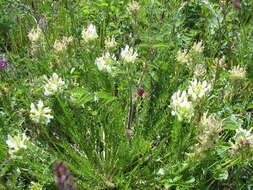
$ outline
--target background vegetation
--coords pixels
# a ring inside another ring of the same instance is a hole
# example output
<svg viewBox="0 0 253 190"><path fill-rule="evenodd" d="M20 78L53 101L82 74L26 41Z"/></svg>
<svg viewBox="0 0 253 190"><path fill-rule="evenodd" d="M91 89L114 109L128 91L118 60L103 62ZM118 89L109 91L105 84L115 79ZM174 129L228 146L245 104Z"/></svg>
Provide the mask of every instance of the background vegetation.
<svg viewBox="0 0 253 190"><path fill-rule="evenodd" d="M0 189L17 189L50 190L59 189L59 180L68 185L61 189L122 189L207 190L248 190L253 188L253 166L252 157L253 137L251 133L252 123L253 96L252 92L253 66L253 1L249 0L234 1L202 0L138 0L139 8L131 11L128 0L0 0L0 59L9 63L0 70ZM52 118L48 124L35 121L30 112L32 103L36 106L39 100L43 101L45 106L51 109ZM54 72L65 82L64 87L52 96L46 96L43 89ZM7 140L19 134L25 134L29 140L25 141L26 147L21 147L14 157ZM211 88L199 86L205 92L203 97L195 101L188 90L194 79L202 82L206 81ZM98 69L95 61L107 51L118 61L112 60L108 64L115 67L112 72ZM179 90L186 90L193 105L188 107L185 102L173 108L173 95ZM122 57L122 50L128 45L139 54L133 63L127 63ZM83 31L91 24L95 25L98 37L92 41L86 42L83 37ZM63 52L56 48L55 43L65 36L72 38ZM31 41L28 34L38 27L41 32L39 40ZM117 46L107 50L105 40L112 37L116 38ZM176 108L183 116L182 120L173 114ZM199 49L195 47L199 42L203 42ZM69 176L64 182L63 176ZM64 162L63 167L58 161Z"/></svg>

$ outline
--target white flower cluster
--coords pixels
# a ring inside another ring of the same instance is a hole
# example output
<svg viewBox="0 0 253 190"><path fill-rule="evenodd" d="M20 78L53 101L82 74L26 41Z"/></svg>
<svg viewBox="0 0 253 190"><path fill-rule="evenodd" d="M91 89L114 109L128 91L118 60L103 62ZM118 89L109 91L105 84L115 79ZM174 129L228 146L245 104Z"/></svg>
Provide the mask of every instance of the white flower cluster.
<svg viewBox="0 0 253 190"><path fill-rule="evenodd" d="M81 34L83 39L84 39L85 42L88 42L96 39L97 37L98 39L98 35L96 31L96 27L92 24L90 24L87 29L84 29Z"/></svg>
<svg viewBox="0 0 253 190"><path fill-rule="evenodd" d="M52 76L49 80L46 76L45 78L46 82L47 82L44 87L44 95L49 96L54 95L58 92L62 92L65 87L65 82L55 73L54 72Z"/></svg>
<svg viewBox="0 0 253 190"><path fill-rule="evenodd" d="M240 65L233 67L231 71L230 72L230 79L233 80L240 80L244 79L246 75L246 71L245 68L241 67L239 66Z"/></svg>
<svg viewBox="0 0 253 190"><path fill-rule="evenodd" d="M203 53L204 49L204 47L202 43L202 41L198 42L195 42L192 47L192 50L195 52L199 53Z"/></svg>
<svg viewBox="0 0 253 190"><path fill-rule="evenodd" d="M253 134L251 134L252 127L250 130L248 130L244 129L240 127L240 128L236 130L236 133L234 137L234 143L232 145L231 149L231 153L234 154L239 153L241 151L249 149L247 148L253 149Z"/></svg>
<svg viewBox="0 0 253 190"><path fill-rule="evenodd" d="M199 143L196 143L194 152L190 153L187 153L187 155L191 158L199 158L206 154L202 154L216 144L218 139L219 139L219 133L221 132L222 128L222 121L216 119L214 114L211 115L207 117L207 113L204 113L202 117L200 123L200 127L201 131L198 137Z"/></svg>
<svg viewBox="0 0 253 190"><path fill-rule="evenodd" d="M33 43L38 41L43 38L43 34L42 30L38 27L37 28L33 28L28 34L28 36L29 40Z"/></svg>
<svg viewBox="0 0 253 190"><path fill-rule="evenodd" d="M132 1L128 3L128 5L127 10L129 14L136 14L140 8L140 7L137 1Z"/></svg>
<svg viewBox="0 0 253 190"><path fill-rule="evenodd" d="M58 52L64 52L67 48L69 44L73 41L73 37L72 36L68 37L65 37L65 36L61 39L63 40L56 40L54 44L54 49Z"/></svg>
<svg viewBox="0 0 253 190"><path fill-rule="evenodd" d="M12 137L8 135L8 140L6 142L7 146L8 144L9 152L10 156L13 157L15 156L15 152L16 153L23 149L27 149L27 143L29 139L29 136L28 138L24 132L23 134L19 134L13 137Z"/></svg>
<svg viewBox="0 0 253 190"><path fill-rule="evenodd" d="M185 64L190 65L192 63L192 59L191 58L185 49L185 51L180 51L180 49L177 53L176 59L179 64Z"/></svg>
<svg viewBox="0 0 253 190"><path fill-rule="evenodd" d="M178 91L172 95L171 102L170 106L173 110L171 114L177 116L178 120L182 121L183 119L190 120L194 114L194 110L192 102L191 103L188 99L188 96L186 92L186 91L181 92L180 90Z"/></svg>
<svg viewBox="0 0 253 190"><path fill-rule="evenodd" d="M53 117L51 114L51 109L47 107L44 107L44 105L43 101L39 100L38 104L37 105L36 107L33 103L31 103L30 108L30 116L31 120L35 122L36 123L45 124L45 125L49 124L50 120L54 118Z"/></svg>
<svg viewBox="0 0 253 190"><path fill-rule="evenodd" d="M195 66L194 73L194 78L200 78L204 77L207 71L206 67L204 67L206 66L202 64L198 64Z"/></svg>
<svg viewBox="0 0 253 190"><path fill-rule="evenodd" d="M115 62L116 62L116 59L114 55L111 56L109 52L106 52L103 56L96 59L95 63L100 71L105 70L109 73L111 73L113 69L114 69L116 68L111 65Z"/></svg>
<svg viewBox="0 0 253 190"><path fill-rule="evenodd" d="M200 143L202 147L202 149L206 150L207 149L212 146L213 146L216 140L219 139L219 134L222 129L221 126L222 126L222 122L216 119L214 114L211 115L207 117L207 113L204 113L202 118L201 119L200 124L203 128L202 134L199 137Z"/></svg>
<svg viewBox="0 0 253 190"><path fill-rule="evenodd" d="M197 102L197 100L199 100L203 98L210 90L211 89L211 85L207 84L207 81L199 82L195 79L196 80L192 81L190 86L188 89L188 91L183 91L181 92L180 90L173 94L172 99L171 97L171 102L170 106L172 109L173 110L171 114L177 116L178 120L182 121L183 120L189 121L192 117L194 114L194 106Z"/></svg>
<svg viewBox="0 0 253 190"><path fill-rule="evenodd" d="M192 81L190 86L188 90L188 94L194 102L195 101L201 99L210 91L211 87L212 86L205 81L201 82L198 82L196 79Z"/></svg>
<svg viewBox="0 0 253 190"><path fill-rule="evenodd" d="M123 60L127 63L134 63L138 55L139 54L132 49L134 48L132 48L127 45L126 45L124 49L121 50L121 56Z"/></svg>
<svg viewBox="0 0 253 190"><path fill-rule="evenodd" d="M107 38L105 41L105 48L107 49L111 49L117 46L117 43L114 37L110 37L112 38Z"/></svg>

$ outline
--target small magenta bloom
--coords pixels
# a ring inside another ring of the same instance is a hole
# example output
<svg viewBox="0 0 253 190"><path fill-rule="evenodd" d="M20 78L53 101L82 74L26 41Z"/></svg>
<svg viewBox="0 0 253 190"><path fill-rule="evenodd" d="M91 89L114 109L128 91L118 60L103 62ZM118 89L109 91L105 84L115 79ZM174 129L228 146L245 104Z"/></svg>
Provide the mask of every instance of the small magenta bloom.
<svg viewBox="0 0 253 190"><path fill-rule="evenodd" d="M0 68L3 68L7 66L8 62L0 59Z"/></svg>

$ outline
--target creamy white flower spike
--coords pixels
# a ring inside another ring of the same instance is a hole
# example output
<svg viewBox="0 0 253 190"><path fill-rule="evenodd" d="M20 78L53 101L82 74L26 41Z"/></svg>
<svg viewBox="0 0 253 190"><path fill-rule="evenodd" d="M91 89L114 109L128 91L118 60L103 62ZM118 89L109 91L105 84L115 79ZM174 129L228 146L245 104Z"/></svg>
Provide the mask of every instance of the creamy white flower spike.
<svg viewBox="0 0 253 190"><path fill-rule="evenodd" d="M83 30L81 34L82 34L82 37L86 43L87 42L97 39L95 38L98 38L98 35L96 31L96 27L92 24L90 24L86 30Z"/></svg>
<svg viewBox="0 0 253 190"><path fill-rule="evenodd" d="M194 72L194 78L204 77L207 71L205 65L201 64L197 64L195 67Z"/></svg>
<svg viewBox="0 0 253 190"><path fill-rule="evenodd" d="M195 101L199 99L201 99L210 91L211 87L212 86L205 81L201 82L199 82L195 79L196 80L192 81L190 86L188 90L188 93L190 97L193 101Z"/></svg>
<svg viewBox="0 0 253 190"><path fill-rule="evenodd" d="M249 130L244 129L240 127L239 129L236 129L236 133L234 137L234 139L238 142L243 139L247 139L252 142L253 142L253 134L251 134L252 128Z"/></svg>
<svg viewBox="0 0 253 190"><path fill-rule="evenodd" d="M48 80L46 76L45 78L47 83L45 84L44 89L44 95L49 96L54 95L58 92L62 92L65 87L65 82L55 73L53 73L52 77L49 79Z"/></svg>
<svg viewBox="0 0 253 190"><path fill-rule="evenodd" d="M184 51L180 51L180 49L177 53L176 59L179 64L185 64L190 65L192 61L190 56L188 55L186 50Z"/></svg>
<svg viewBox="0 0 253 190"><path fill-rule="evenodd" d="M194 111L193 104L188 100L188 96L185 90L181 92L180 90L178 91L172 95L170 107L171 107L173 111L172 110L171 114L177 116L178 120L182 121L183 120L189 121L192 117L194 115Z"/></svg>
<svg viewBox="0 0 253 190"><path fill-rule="evenodd" d="M54 44L54 49L58 52L65 52L63 51L67 50L68 45L73 41L73 37L72 36L68 37L65 37L65 36L61 39L63 40L56 40Z"/></svg>
<svg viewBox="0 0 253 190"><path fill-rule="evenodd" d="M112 63L116 62L116 59L114 55L111 56L109 52L105 52L103 56L96 59L95 63L100 71L105 70L109 73L111 73L113 69L114 69L116 68L112 66Z"/></svg>
<svg viewBox="0 0 253 190"><path fill-rule="evenodd" d="M111 49L117 46L117 43L114 37L110 37L112 38L107 38L105 41L105 48L107 49Z"/></svg>
<svg viewBox="0 0 253 190"><path fill-rule="evenodd" d="M204 49L204 47L202 43L202 41L198 42L195 42L192 47L192 50L198 53L203 53Z"/></svg>
<svg viewBox="0 0 253 190"><path fill-rule="evenodd" d="M251 133L252 129L252 128L249 130L244 129L240 127L240 128L236 130L236 133L233 139L234 139L234 143L232 143L231 149L231 153L234 154L239 153L241 151L247 150L249 147L252 151L253 147L253 134Z"/></svg>
<svg viewBox="0 0 253 190"><path fill-rule="evenodd" d="M23 134L19 134L13 137L12 138L9 134L8 136L8 140L7 138L6 144L8 145L9 150L9 154L13 157L15 154L16 153L21 150L27 149L27 143L29 139L24 132Z"/></svg>
<svg viewBox="0 0 253 190"><path fill-rule="evenodd" d="M123 60L127 63L134 63L137 58L138 54L138 53L133 50L133 48L130 48L127 44L124 49L121 50L121 56Z"/></svg>
<svg viewBox="0 0 253 190"><path fill-rule="evenodd" d="M39 100L39 101L37 105L36 107L33 103L31 103L30 108L30 116L31 120L35 122L36 123L44 124L47 125L49 124L51 119L53 119L53 116L51 114L51 109L47 107L44 107L44 105L43 101Z"/></svg>
<svg viewBox="0 0 253 190"><path fill-rule="evenodd" d="M220 121L215 118L215 114L210 114L212 115L207 116L207 112L205 112L201 118L200 125L202 128L203 126L202 133L198 138L200 141L200 142L202 149L206 150L210 147L214 145L215 141L217 141L219 138L219 133L221 132L222 128L222 121Z"/></svg>
<svg viewBox="0 0 253 190"><path fill-rule="evenodd" d="M42 30L38 27L36 28L34 28L29 32L28 37L31 42L35 42L40 40L43 36L43 34Z"/></svg>
<svg viewBox="0 0 253 190"><path fill-rule="evenodd" d="M240 80L245 79L246 73L246 72L245 68L241 67L239 65L234 67L233 67L231 71L230 72L230 79L233 80Z"/></svg>
<svg viewBox="0 0 253 190"><path fill-rule="evenodd" d="M127 10L129 14L136 14L140 8L139 3L136 1L132 1L128 3L128 5Z"/></svg>

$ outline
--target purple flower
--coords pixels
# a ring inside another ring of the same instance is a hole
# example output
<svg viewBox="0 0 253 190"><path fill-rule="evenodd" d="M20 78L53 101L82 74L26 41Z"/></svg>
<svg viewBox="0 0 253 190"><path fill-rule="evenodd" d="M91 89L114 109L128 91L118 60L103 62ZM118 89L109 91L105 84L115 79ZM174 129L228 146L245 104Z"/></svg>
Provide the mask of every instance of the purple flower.
<svg viewBox="0 0 253 190"><path fill-rule="evenodd" d="M0 69L6 67L8 63L8 62L0 59Z"/></svg>

